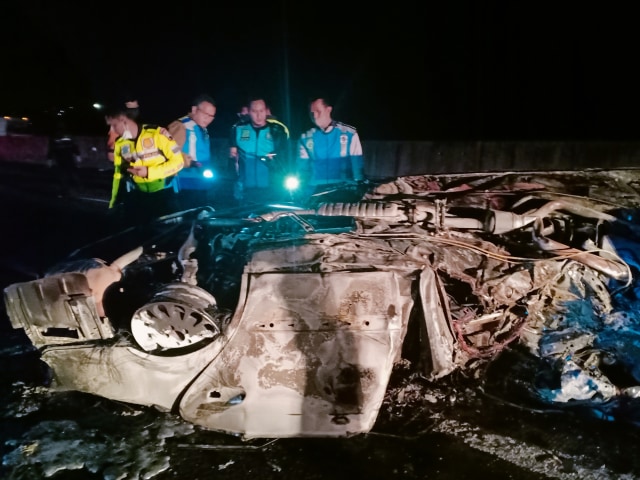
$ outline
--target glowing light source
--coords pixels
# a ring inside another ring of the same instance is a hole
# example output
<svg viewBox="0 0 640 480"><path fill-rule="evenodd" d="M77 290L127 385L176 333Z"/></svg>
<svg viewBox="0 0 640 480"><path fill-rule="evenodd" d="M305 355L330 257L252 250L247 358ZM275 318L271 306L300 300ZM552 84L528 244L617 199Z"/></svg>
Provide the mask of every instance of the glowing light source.
<svg viewBox="0 0 640 480"><path fill-rule="evenodd" d="M298 178L294 176L287 176L284 183L286 189L290 191L291 191L295 190L299 188L300 183Z"/></svg>

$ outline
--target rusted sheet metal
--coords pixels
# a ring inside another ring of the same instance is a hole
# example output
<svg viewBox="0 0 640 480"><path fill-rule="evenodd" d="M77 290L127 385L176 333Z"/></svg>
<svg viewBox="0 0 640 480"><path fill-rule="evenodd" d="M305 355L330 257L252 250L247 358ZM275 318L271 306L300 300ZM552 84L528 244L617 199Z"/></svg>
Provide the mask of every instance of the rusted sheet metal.
<svg viewBox="0 0 640 480"><path fill-rule="evenodd" d="M213 429L242 434L246 437L342 436L369 431L372 427L381 404L394 361L398 359L412 304L410 279L392 272L342 273L327 275L313 273L291 274L249 274L242 296L247 302L228 328L233 332L220 356L190 386L180 404L181 415L186 419Z"/></svg>

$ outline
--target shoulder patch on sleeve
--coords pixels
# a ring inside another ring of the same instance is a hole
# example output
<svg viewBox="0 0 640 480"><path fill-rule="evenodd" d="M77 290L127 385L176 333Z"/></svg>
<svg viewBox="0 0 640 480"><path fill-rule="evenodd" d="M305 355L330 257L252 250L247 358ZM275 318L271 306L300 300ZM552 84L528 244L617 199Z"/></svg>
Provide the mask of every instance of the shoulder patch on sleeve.
<svg viewBox="0 0 640 480"><path fill-rule="evenodd" d="M313 137L314 132L315 134L316 129L317 128L313 127L307 131L303 133L302 133L301 137L304 139L305 138Z"/></svg>
<svg viewBox="0 0 640 480"><path fill-rule="evenodd" d="M352 133L356 133L356 128L350 125L346 124L342 122L336 122L336 127L340 129L342 131Z"/></svg>

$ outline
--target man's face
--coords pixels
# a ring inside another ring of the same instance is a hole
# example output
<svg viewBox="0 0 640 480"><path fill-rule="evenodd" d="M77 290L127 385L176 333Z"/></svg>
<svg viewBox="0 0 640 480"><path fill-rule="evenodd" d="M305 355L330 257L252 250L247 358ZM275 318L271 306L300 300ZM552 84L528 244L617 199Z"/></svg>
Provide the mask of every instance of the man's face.
<svg viewBox="0 0 640 480"><path fill-rule="evenodd" d="M330 124L332 120L331 115L332 107L325 105L324 100L318 99L310 104L310 117L313 123L319 128L323 130L327 128Z"/></svg>
<svg viewBox="0 0 640 480"><path fill-rule="evenodd" d="M126 128L126 117L123 115L112 117L107 117L105 120L110 129L110 132L114 132L118 137L122 136Z"/></svg>
<svg viewBox="0 0 640 480"><path fill-rule="evenodd" d="M266 123L268 112L265 102L262 100L257 100L250 103L249 108L249 113L253 126L258 127L263 127Z"/></svg>
<svg viewBox="0 0 640 480"><path fill-rule="evenodd" d="M191 116L195 123L201 127L206 128L214 120L217 108L209 102L202 102L197 106L193 106L192 109Z"/></svg>

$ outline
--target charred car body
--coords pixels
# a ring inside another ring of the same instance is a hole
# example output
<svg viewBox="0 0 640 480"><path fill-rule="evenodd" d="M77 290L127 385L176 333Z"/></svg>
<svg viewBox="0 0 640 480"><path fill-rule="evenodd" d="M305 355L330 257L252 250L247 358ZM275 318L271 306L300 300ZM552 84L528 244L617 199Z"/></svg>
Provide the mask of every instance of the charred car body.
<svg viewBox="0 0 640 480"><path fill-rule="evenodd" d="M636 362L635 288L639 173L633 169L616 171L491 173L401 177L389 181L354 185L314 198L303 206L265 205L247 210L201 208L178 213L126 231L76 251L41 279L7 286L3 295L12 327L23 330L51 370L52 388L85 392L116 400L180 413L183 418L205 428L251 438L348 436L371 431L381 407L392 370L413 344L415 370L432 382L459 370L476 376L506 349L521 348L556 372L554 381L532 386L532 395L549 404L577 401L601 402L637 394L640 375ZM608 376L613 367L624 375Z"/></svg>

